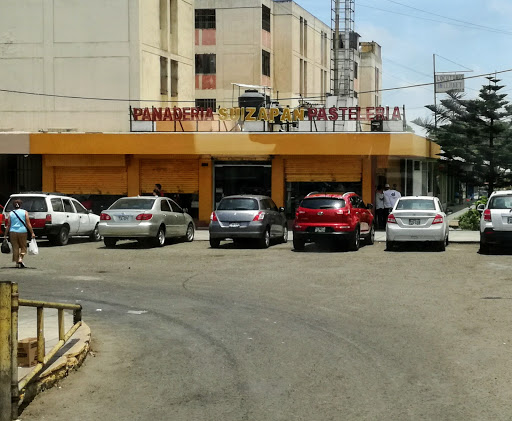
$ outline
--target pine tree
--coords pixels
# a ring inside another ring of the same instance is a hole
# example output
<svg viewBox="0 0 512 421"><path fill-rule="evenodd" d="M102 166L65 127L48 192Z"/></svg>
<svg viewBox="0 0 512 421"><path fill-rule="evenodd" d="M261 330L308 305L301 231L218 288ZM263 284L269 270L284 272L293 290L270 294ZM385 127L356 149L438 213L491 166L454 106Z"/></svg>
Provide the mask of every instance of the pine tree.
<svg viewBox="0 0 512 421"><path fill-rule="evenodd" d="M417 119L414 123L423 126L427 130L429 137L441 146L443 156L462 172L463 167L472 166L472 181L477 185L487 183L489 196L496 187L510 186L512 179L512 106L505 100L506 94L498 93L504 86L498 85L499 80L495 78L488 78L490 83L481 87L478 99L465 100L462 94L454 92L448 92L448 98L441 100L441 106L430 105L426 107L436 114L435 122L428 122Z"/></svg>

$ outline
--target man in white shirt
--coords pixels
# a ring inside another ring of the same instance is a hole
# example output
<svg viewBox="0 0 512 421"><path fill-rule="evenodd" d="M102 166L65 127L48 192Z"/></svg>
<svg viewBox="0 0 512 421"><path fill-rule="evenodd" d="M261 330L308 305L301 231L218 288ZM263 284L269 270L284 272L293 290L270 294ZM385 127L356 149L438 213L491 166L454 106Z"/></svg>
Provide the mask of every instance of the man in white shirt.
<svg viewBox="0 0 512 421"><path fill-rule="evenodd" d="M384 207L386 210L386 219L387 221L387 217L391 212L391 211L395 204L401 196L401 195L398 191L394 189L390 189L390 188L389 184L385 184L384 193Z"/></svg>

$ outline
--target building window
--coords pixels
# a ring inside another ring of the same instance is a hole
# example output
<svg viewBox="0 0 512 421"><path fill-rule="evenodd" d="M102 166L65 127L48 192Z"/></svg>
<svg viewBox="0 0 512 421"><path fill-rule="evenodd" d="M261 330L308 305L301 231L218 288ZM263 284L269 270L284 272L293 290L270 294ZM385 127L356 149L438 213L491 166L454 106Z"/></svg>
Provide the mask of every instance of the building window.
<svg viewBox="0 0 512 421"><path fill-rule="evenodd" d="M178 96L178 62L174 60L171 60L171 96L174 97Z"/></svg>
<svg viewBox="0 0 512 421"><path fill-rule="evenodd" d="M302 95L304 94L304 68L303 59L300 59L299 62L299 73L300 71L299 80L300 83L299 92L300 90L299 94Z"/></svg>
<svg viewBox="0 0 512 421"><path fill-rule="evenodd" d="M167 61L168 61L166 57L160 57L160 91L161 95L167 95L168 93L168 65Z"/></svg>
<svg viewBox="0 0 512 421"><path fill-rule="evenodd" d="M303 55L304 51L303 49L304 45L304 26L303 21L304 21L302 17L300 17L300 37L299 41L300 47L300 54Z"/></svg>
<svg viewBox="0 0 512 421"><path fill-rule="evenodd" d="M303 91L304 96L307 96L308 94L308 68L307 61L304 61L304 93Z"/></svg>
<svg viewBox="0 0 512 421"><path fill-rule="evenodd" d="M308 43L308 37L307 35L308 31L308 26L307 21L308 20L304 19L304 36L303 34L304 40L304 56L308 57L308 49L307 51Z"/></svg>
<svg viewBox="0 0 512 421"><path fill-rule="evenodd" d="M263 5L262 6L262 29L269 32L271 31L271 22L270 15L271 17L270 8L267 7Z"/></svg>
<svg viewBox="0 0 512 421"><path fill-rule="evenodd" d="M217 109L216 108L216 99L196 99L195 102L195 107L197 108L201 108L205 109L210 108L213 110Z"/></svg>
<svg viewBox="0 0 512 421"><path fill-rule="evenodd" d="M354 62L354 79L357 79L358 77L358 63L356 62Z"/></svg>
<svg viewBox="0 0 512 421"><path fill-rule="evenodd" d="M216 54L195 54L195 69L196 67L195 74L216 74Z"/></svg>
<svg viewBox="0 0 512 421"><path fill-rule="evenodd" d="M262 74L270 77L270 53L264 50L262 50Z"/></svg>
<svg viewBox="0 0 512 421"><path fill-rule="evenodd" d="M215 9L195 9L195 29L216 29L216 13Z"/></svg>

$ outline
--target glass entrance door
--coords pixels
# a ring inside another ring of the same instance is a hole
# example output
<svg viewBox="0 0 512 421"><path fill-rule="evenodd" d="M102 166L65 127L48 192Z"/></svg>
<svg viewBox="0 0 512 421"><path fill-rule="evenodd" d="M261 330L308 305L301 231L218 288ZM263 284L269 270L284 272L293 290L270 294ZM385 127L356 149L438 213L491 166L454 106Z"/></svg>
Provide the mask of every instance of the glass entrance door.
<svg viewBox="0 0 512 421"><path fill-rule="evenodd" d="M246 162L230 161L216 161L214 165L214 181L215 203L215 208L222 197L231 195L244 194L248 194L271 195L271 161L250 161Z"/></svg>

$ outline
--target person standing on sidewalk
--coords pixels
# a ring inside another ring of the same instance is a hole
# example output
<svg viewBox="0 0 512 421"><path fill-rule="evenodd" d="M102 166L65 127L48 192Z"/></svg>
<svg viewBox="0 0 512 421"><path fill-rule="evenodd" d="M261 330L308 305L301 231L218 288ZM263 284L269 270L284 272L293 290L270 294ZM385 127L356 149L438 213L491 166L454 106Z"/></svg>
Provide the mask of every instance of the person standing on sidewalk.
<svg viewBox="0 0 512 421"><path fill-rule="evenodd" d="M31 225L27 212L21 208L22 202L19 198L13 201L14 210L10 212L9 217L6 222L6 228L4 236L6 238L8 233L12 245L13 253L13 262L16 262L16 268L23 268L27 267L23 264L23 259L27 252L27 233L30 231L32 238L36 238Z"/></svg>
<svg viewBox="0 0 512 421"><path fill-rule="evenodd" d="M385 227L385 216L384 199L384 195L382 185L378 185L376 189L375 198L375 208L376 224L377 228L381 229Z"/></svg>
<svg viewBox="0 0 512 421"><path fill-rule="evenodd" d="M391 212L391 211L395 204L401 196L401 194L394 188L395 189L390 189L390 185L389 184L385 184L384 191L384 199L385 217L387 222L387 218Z"/></svg>

